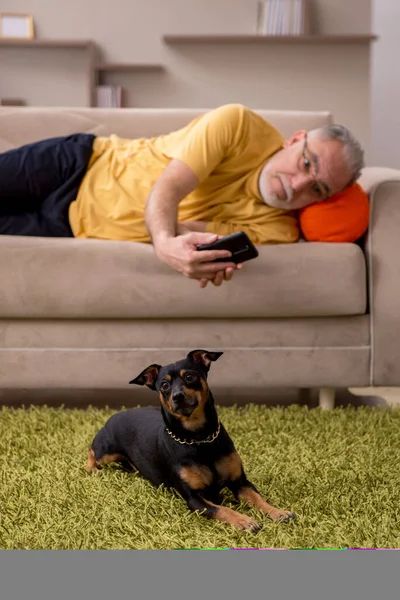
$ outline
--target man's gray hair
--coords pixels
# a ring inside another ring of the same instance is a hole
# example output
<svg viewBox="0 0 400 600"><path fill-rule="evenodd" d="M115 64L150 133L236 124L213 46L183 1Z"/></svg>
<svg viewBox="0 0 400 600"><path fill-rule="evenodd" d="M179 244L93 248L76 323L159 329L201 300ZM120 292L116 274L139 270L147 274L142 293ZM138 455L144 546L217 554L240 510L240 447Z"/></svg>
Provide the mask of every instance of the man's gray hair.
<svg viewBox="0 0 400 600"><path fill-rule="evenodd" d="M361 145L348 128L341 125L331 124L310 131L311 134L321 139L330 140L336 140L342 143L343 147L344 155L350 174L350 179L347 185L350 185L356 181L365 165L364 160L364 151Z"/></svg>

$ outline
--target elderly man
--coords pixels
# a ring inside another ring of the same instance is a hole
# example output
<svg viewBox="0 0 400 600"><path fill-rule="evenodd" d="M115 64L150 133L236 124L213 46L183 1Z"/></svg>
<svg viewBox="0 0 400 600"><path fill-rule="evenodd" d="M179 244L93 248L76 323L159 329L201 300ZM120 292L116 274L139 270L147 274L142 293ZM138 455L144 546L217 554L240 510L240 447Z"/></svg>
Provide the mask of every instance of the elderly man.
<svg viewBox="0 0 400 600"><path fill-rule="evenodd" d="M156 138L128 140L113 135L105 138L84 134L49 139L0 154L0 183L1 189L0 234L48 236L66 236L146 242L152 242L158 258L184 275L198 280L203 288L209 280L216 285L230 279L238 266L233 263L213 263L216 258L229 257L231 253L221 250L198 251L196 247L238 230L245 231L256 245L296 242L299 236L295 210L326 199L345 188L357 179L363 166L363 152L358 142L346 128L336 125L310 131L299 131L287 140L270 124L244 105L229 104L207 112L179 130Z"/></svg>

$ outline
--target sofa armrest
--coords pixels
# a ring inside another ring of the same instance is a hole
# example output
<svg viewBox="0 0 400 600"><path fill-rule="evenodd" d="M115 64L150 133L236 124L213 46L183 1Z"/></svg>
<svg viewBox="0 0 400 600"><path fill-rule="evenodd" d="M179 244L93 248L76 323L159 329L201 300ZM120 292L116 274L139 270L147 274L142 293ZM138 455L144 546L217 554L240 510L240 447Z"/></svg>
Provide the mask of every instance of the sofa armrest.
<svg viewBox="0 0 400 600"><path fill-rule="evenodd" d="M359 177L358 182L365 191L366 193L370 194L374 187L380 183L387 181L400 180L400 170L384 167L367 167L362 170L361 176Z"/></svg>
<svg viewBox="0 0 400 600"><path fill-rule="evenodd" d="M371 355L370 384L374 386L400 386L400 171L392 169L370 168L364 175L364 189L369 192L371 207L370 225L365 248L368 262L369 293L371 320Z"/></svg>

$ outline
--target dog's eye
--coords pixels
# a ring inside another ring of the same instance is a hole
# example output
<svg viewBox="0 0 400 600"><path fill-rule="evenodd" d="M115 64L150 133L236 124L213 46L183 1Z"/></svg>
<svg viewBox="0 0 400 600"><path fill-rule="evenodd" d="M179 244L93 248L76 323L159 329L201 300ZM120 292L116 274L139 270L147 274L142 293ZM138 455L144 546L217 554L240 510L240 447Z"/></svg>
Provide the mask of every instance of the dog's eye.
<svg viewBox="0 0 400 600"><path fill-rule="evenodd" d="M186 372L185 377L186 382L190 384L191 383L195 382L197 380L197 376L195 374L191 373L187 373Z"/></svg>
<svg viewBox="0 0 400 600"><path fill-rule="evenodd" d="M164 392L167 392L170 388L170 384L166 381L164 381L161 386L161 390Z"/></svg>

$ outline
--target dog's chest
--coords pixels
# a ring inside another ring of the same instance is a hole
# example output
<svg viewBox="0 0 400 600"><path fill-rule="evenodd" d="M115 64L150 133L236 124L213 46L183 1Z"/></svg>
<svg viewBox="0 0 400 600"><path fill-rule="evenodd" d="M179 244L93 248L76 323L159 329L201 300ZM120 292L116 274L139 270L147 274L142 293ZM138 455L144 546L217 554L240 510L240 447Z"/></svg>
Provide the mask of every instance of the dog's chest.
<svg viewBox="0 0 400 600"><path fill-rule="evenodd" d="M215 460L211 460L207 455L208 460L204 460L205 456L197 456L195 462L183 462L180 468L179 473L180 478L194 490L203 490L212 487L223 487L228 481L232 481L239 478L242 472L242 465L238 452L234 451L229 454L223 456Z"/></svg>

